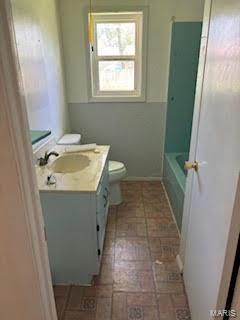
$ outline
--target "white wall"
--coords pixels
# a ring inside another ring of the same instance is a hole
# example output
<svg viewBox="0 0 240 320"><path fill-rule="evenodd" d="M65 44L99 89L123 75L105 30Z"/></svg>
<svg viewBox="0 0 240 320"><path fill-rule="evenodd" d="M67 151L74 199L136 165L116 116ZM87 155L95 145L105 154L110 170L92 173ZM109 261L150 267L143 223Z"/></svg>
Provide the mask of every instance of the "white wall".
<svg viewBox="0 0 240 320"><path fill-rule="evenodd" d="M30 128L34 130L47 129L51 129L57 139L69 128L68 119L68 113L65 92L64 78L62 64L62 47L59 32L59 23L58 10L56 6L55 0L40 0L36 3L30 0L11 0L12 4L15 30L21 72L22 74Z"/></svg>
<svg viewBox="0 0 240 320"><path fill-rule="evenodd" d="M164 139L165 113L165 108L164 104L156 103L105 103L99 104L93 103L91 104L88 103L84 104L70 104L71 116L71 124L76 132L79 127L83 137L83 142L95 142L99 144L107 144L111 145L110 154L110 158L122 161L126 164L128 175L132 176L149 177L160 177L162 170L162 159Z"/></svg>
<svg viewBox="0 0 240 320"><path fill-rule="evenodd" d="M149 7L148 49L147 98L148 102L166 101L167 95L169 60L170 44L171 22L171 17L176 15L176 19L180 21L202 21L203 5L204 0L133 0L123 0L117 3L112 0L106 0L98 1L96 0L92 2L98 7L108 8L118 7L126 9L128 8L145 6ZM86 11L89 4L89 0L60 0L60 11L62 27L67 85L67 95L69 103L83 103L88 102L87 62L86 55L86 45L87 41L84 24L86 21Z"/></svg>
<svg viewBox="0 0 240 320"><path fill-rule="evenodd" d="M44 226L34 169L32 165L31 148L29 138L26 114L21 100L24 93L20 90L17 75L11 36L12 27L12 19L7 15L10 4L8 0L0 0L0 37L1 41L0 50L0 127L1 162L0 174L1 178L0 187L0 200L1 206L0 213L1 219L0 232L1 271L0 276L1 280L0 319L37 320L57 320L57 318L48 259L47 245L44 235Z"/></svg>
<svg viewBox="0 0 240 320"><path fill-rule="evenodd" d="M67 98L69 107L72 130L78 132L85 132L85 140L88 141L87 137L97 135L95 139L104 142L107 135L111 137L112 152L111 156L116 159L120 159L126 162L127 167L130 168L129 175L145 176L162 175L162 161L164 145L165 116L167 96L171 33L171 19L174 15L178 21L202 21L203 5L204 0L137 0L123 0L117 3L112 0L93 0L93 6L108 8L121 8L125 10L147 5L149 14L147 30L148 34L147 67L147 97L145 103L133 104L129 103L125 104L88 104L88 88L89 84L87 76L88 72L87 55L86 47L87 43L86 26L86 14L89 4L89 0L59 0L64 53L64 61L66 73ZM149 153L148 159L157 159L159 165L139 156L145 150ZM94 116L97 112L106 123L100 129L98 118ZM115 120L118 112L122 114L116 126L107 125ZM144 132L145 136L140 145L139 140ZM123 148L125 141L128 141L127 148ZM131 123L131 127L127 127L125 123ZM138 168L133 170L136 163L138 163ZM133 137L130 142L129 137L132 133ZM144 129L152 126L151 130ZM115 112L117 108L122 110Z"/></svg>

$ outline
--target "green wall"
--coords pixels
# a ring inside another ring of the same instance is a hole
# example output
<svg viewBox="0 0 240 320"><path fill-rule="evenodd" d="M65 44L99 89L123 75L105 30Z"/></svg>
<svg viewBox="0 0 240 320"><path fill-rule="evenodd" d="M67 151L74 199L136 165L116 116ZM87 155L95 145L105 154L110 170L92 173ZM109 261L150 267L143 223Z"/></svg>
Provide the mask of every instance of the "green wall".
<svg viewBox="0 0 240 320"><path fill-rule="evenodd" d="M165 152L189 152L193 112L195 95L195 90L197 74L202 24L201 22L178 22L173 23L172 32L171 57L170 64L169 84L168 93L167 120L166 129Z"/></svg>

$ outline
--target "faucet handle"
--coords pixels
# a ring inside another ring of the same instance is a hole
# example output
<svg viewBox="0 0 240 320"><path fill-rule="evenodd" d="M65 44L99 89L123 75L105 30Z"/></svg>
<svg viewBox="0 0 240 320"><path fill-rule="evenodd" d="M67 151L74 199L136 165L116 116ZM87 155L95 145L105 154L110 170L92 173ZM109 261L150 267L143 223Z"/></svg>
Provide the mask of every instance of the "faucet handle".
<svg viewBox="0 0 240 320"><path fill-rule="evenodd" d="M47 176L47 185L55 185L56 183L56 177L52 174L51 174Z"/></svg>
<svg viewBox="0 0 240 320"><path fill-rule="evenodd" d="M37 159L39 166L43 166L46 165L46 157L41 157Z"/></svg>

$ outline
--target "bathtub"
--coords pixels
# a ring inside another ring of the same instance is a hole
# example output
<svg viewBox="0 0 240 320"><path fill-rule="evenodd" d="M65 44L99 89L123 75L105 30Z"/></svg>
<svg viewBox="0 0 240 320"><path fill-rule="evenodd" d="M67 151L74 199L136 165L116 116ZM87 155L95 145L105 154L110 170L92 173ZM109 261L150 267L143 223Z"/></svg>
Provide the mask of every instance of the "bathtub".
<svg viewBox="0 0 240 320"><path fill-rule="evenodd" d="M181 231L183 208L185 192L186 176L186 172L184 169L184 164L188 157L188 153L165 153L164 159L163 182L171 204L179 230Z"/></svg>

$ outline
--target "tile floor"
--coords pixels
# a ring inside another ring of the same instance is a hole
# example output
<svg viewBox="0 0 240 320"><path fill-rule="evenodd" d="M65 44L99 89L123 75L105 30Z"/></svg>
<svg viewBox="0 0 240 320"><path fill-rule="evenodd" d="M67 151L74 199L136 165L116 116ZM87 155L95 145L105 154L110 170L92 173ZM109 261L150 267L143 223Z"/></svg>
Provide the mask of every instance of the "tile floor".
<svg viewBox="0 0 240 320"><path fill-rule="evenodd" d="M124 203L117 207L110 208L100 276L95 277L93 287L71 286L55 286L54 290L59 320L190 320L189 312L182 279L175 262L175 258L179 248L179 236L162 186L160 182L123 182L122 187Z"/></svg>

